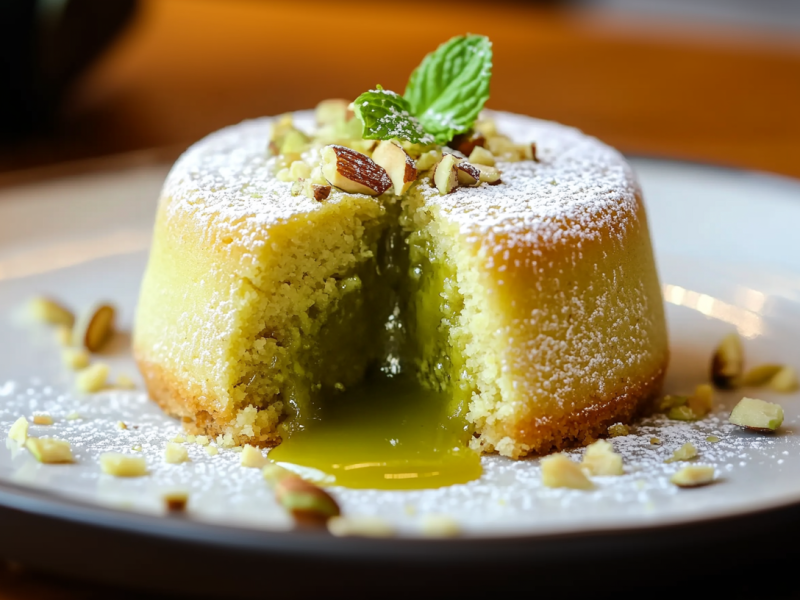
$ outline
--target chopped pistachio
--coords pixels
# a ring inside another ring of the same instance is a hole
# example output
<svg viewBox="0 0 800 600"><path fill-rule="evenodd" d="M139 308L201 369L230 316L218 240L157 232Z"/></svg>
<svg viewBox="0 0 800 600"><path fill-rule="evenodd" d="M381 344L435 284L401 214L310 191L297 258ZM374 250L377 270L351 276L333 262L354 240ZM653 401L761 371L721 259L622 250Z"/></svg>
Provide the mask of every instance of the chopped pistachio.
<svg viewBox="0 0 800 600"><path fill-rule="evenodd" d="M610 476L621 475L624 473L622 456L614 451L612 445L608 442L604 440L598 440L586 448L581 465L590 475L601 476Z"/></svg>
<svg viewBox="0 0 800 600"><path fill-rule="evenodd" d="M731 388L738 387L743 371L744 354L741 339L737 332L732 332L725 337L717 348L712 358L711 371L711 378L713 383L720 388Z"/></svg>
<svg viewBox="0 0 800 600"><path fill-rule="evenodd" d="M660 439L656 437L651 437L649 441L651 445L660 445L661 443Z"/></svg>
<svg viewBox="0 0 800 600"><path fill-rule="evenodd" d="M26 447L39 462L48 464L69 463L74 462L69 442L51 438L37 438L29 437L25 443Z"/></svg>
<svg viewBox="0 0 800 600"><path fill-rule="evenodd" d="M75 343L81 345L91 352L96 352L102 349L105 344L110 340L114 332L114 323L116 311L113 306L106 304L101 304L94 307L82 315L76 324L73 334Z"/></svg>
<svg viewBox="0 0 800 600"><path fill-rule="evenodd" d="M460 526L456 520L446 515L429 514L422 517L420 525L420 531L426 537L438 538L457 537L461 532Z"/></svg>
<svg viewBox="0 0 800 600"><path fill-rule="evenodd" d="M190 434L186 436L186 442L190 444L194 444L196 441L196 436L191 434Z"/></svg>
<svg viewBox="0 0 800 600"><path fill-rule="evenodd" d="M714 435L710 435L706 437L706 441L710 443L716 443L720 441L720 437Z"/></svg>
<svg viewBox="0 0 800 600"><path fill-rule="evenodd" d="M347 517L337 516L329 519L327 523L328 532L337 537L342 537L353 536L378 538L385 537L391 537L395 535L395 529L388 523L384 520L378 517Z"/></svg>
<svg viewBox="0 0 800 600"><path fill-rule="evenodd" d="M683 488L700 487L712 483L714 480L715 471L714 467L701 465L691 465L682 468L673 475L670 480L673 484Z"/></svg>
<svg viewBox="0 0 800 600"><path fill-rule="evenodd" d="M105 453L100 456L100 465L103 472L116 477L140 477L148 474L145 458L116 453Z"/></svg>
<svg viewBox="0 0 800 600"><path fill-rule="evenodd" d="M660 402L658 406L658 410L662 412L667 412L672 409L686 405L688 401L688 397L681 395L666 395Z"/></svg>
<svg viewBox="0 0 800 600"><path fill-rule="evenodd" d="M266 465L267 460L259 449L249 445L245 445L242 451L241 466L251 468L262 468Z"/></svg>
<svg viewBox="0 0 800 600"><path fill-rule="evenodd" d="M608 433L612 438L615 437L626 436L630 434L630 428L626 425L621 423L617 423L608 427Z"/></svg>
<svg viewBox="0 0 800 600"><path fill-rule="evenodd" d="M29 311L33 318L44 323L55 325L61 325L72 328L74 322L74 316L72 312L56 301L50 298L44 297L34 297L29 304Z"/></svg>
<svg viewBox="0 0 800 600"><path fill-rule="evenodd" d="M670 409L667 414L667 417L673 420L689 421L693 421L698 420L699 417L695 414L693 410L687 406L677 406Z"/></svg>
<svg viewBox="0 0 800 600"><path fill-rule="evenodd" d="M287 477L297 477L296 474L274 463L270 462L264 466L262 470L262 475L265 480L271 487L275 487L281 480Z"/></svg>
<svg viewBox="0 0 800 600"><path fill-rule="evenodd" d="M566 455L558 453L541 459L542 482L544 486L554 488L565 488L587 490L593 489L594 485L585 475L578 464L569 459Z"/></svg>
<svg viewBox="0 0 800 600"><path fill-rule="evenodd" d="M308 164L303 161L294 161L290 167L290 175L293 180L302 179L306 179L310 178L311 174L311 168Z"/></svg>
<svg viewBox="0 0 800 600"><path fill-rule="evenodd" d="M117 428L121 430L127 430L128 428L127 424L122 421L118 421L116 425Z"/></svg>
<svg viewBox="0 0 800 600"><path fill-rule="evenodd" d="M668 463L691 460L699 455L694 445L690 443L687 443L674 451L672 456L668 459L664 463Z"/></svg>
<svg viewBox="0 0 800 600"><path fill-rule="evenodd" d="M694 393L688 398L687 403L688 408L699 418L704 417L710 413L713 407L714 389L710 384L701 384L695 387Z"/></svg>
<svg viewBox="0 0 800 600"><path fill-rule="evenodd" d="M774 390L783 393L790 393L796 391L800 388L800 382L798 379L798 375L795 369L791 367L785 366L769 380L769 387Z"/></svg>
<svg viewBox="0 0 800 600"><path fill-rule="evenodd" d="M186 438L182 435L176 435L171 441L175 443L182 443L186 442Z"/></svg>
<svg viewBox="0 0 800 600"><path fill-rule="evenodd" d="M771 432L776 430L782 424L784 417L784 412L781 406L774 403L766 402L759 399L749 398L745 397L734 407L729 418L729 422L755 431L766 432Z"/></svg>
<svg viewBox="0 0 800 600"><path fill-rule="evenodd" d="M308 523L320 523L340 514L339 506L329 494L319 487L296 476L281 478L275 486L275 492L276 500L298 521Z"/></svg>
<svg viewBox="0 0 800 600"><path fill-rule="evenodd" d="M92 393L100 391L105 387L109 371L109 365L100 362L94 364L79 372L76 378L76 385L79 391L86 393Z"/></svg>
<svg viewBox="0 0 800 600"><path fill-rule="evenodd" d="M782 369L782 365L774 364L764 364L751 368L743 377L741 383L743 386L754 387L759 387L766 384Z"/></svg>
<svg viewBox="0 0 800 600"><path fill-rule="evenodd" d="M77 348L69 347L62 350L62 361L67 367L73 370L80 370L89 366L90 362L90 357L87 351L82 348Z"/></svg>
<svg viewBox="0 0 800 600"><path fill-rule="evenodd" d="M203 435L198 435L195 440L196 444L200 445L201 446L208 446L210 442L209 438L207 436Z"/></svg>
<svg viewBox="0 0 800 600"><path fill-rule="evenodd" d="M26 418L23 416L17 419L9 430L8 438L17 442L22 445L24 445L27 439L28 435L29 424Z"/></svg>
<svg viewBox="0 0 800 600"><path fill-rule="evenodd" d="M34 424L39 425L53 425L53 418L48 414L43 413L39 413L34 415L32 420Z"/></svg>
<svg viewBox="0 0 800 600"><path fill-rule="evenodd" d="M172 464L179 464L189 460L188 451L186 447L177 443L171 442L166 444L164 457L166 462Z"/></svg>

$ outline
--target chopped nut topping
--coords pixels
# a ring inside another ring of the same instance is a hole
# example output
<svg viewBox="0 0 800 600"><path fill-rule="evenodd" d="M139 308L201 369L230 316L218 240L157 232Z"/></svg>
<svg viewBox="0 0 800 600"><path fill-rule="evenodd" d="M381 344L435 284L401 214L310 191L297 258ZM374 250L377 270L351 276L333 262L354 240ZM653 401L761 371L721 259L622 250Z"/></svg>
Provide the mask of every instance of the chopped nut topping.
<svg viewBox="0 0 800 600"><path fill-rule="evenodd" d="M382 519L377 517L343 517L339 516L330 518L327 523L328 532L337 537L344 537L353 536L378 538L387 537L391 537L395 535L395 529L388 523Z"/></svg>
<svg viewBox="0 0 800 600"><path fill-rule="evenodd" d="M85 349L68 347L63 349L62 354L63 363L69 368L75 370L80 370L86 368L90 363L90 357L88 353Z"/></svg>
<svg viewBox="0 0 800 600"><path fill-rule="evenodd" d="M177 443L171 442L166 444L164 457L166 462L172 464L180 464L189 461L188 451L186 447Z"/></svg>
<svg viewBox="0 0 800 600"><path fill-rule="evenodd" d="M706 437L706 441L710 443L716 443L720 441L720 437L714 435L710 435Z"/></svg>
<svg viewBox="0 0 800 600"><path fill-rule="evenodd" d="M735 406L729 418L730 423L744 427L750 430L766 433L775 432L781 425L784 418L784 411L780 405L756 399L745 397Z"/></svg>
<svg viewBox="0 0 800 600"><path fill-rule="evenodd" d="M53 425L53 418L48 414L41 413L33 415L33 423L37 425Z"/></svg>
<svg viewBox="0 0 800 600"><path fill-rule="evenodd" d="M206 449L206 454L209 456L213 456L217 455L219 451L217 446L207 446Z"/></svg>
<svg viewBox="0 0 800 600"><path fill-rule="evenodd" d="M422 516L420 530L425 537L439 538L456 537L462 533L458 522L451 517L444 515L431 515Z"/></svg>
<svg viewBox="0 0 800 600"><path fill-rule="evenodd" d="M725 389L737 387L743 371L744 354L741 339L737 333L734 332L729 334L723 339L713 355L711 367L711 378L715 386Z"/></svg>
<svg viewBox="0 0 800 600"><path fill-rule="evenodd" d="M44 323L55 325L61 325L70 328L74 325L74 316L72 312L53 299L45 297L36 297L31 300L29 304L29 311L33 318Z"/></svg>
<svg viewBox="0 0 800 600"><path fill-rule="evenodd" d="M196 436L190 434L186 436L186 442L190 444L194 444L196 441Z"/></svg>
<svg viewBox="0 0 800 600"><path fill-rule="evenodd" d="M85 393L93 393L102 390L106 385L109 369L108 365L104 363L96 363L77 373L76 384L78 390Z"/></svg>
<svg viewBox="0 0 800 600"><path fill-rule="evenodd" d="M73 340L72 328L65 325L58 325L56 331L56 338L59 344L63 346L69 346L72 344Z"/></svg>
<svg viewBox="0 0 800 600"><path fill-rule="evenodd" d="M469 163L495 167L495 157L490 151L477 145L468 156Z"/></svg>
<svg viewBox="0 0 800 600"><path fill-rule="evenodd" d="M629 426L621 423L617 423L608 427L608 433L610 437L617 437L626 436L630 434L630 430Z"/></svg>
<svg viewBox="0 0 800 600"><path fill-rule="evenodd" d="M74 335L75 341L81 344L91 352L97 352L106 344L113 334L114 328L115 310L112 305L102 304L89 311L84 314L75 326Z"/></svg>
<svg viewBox="0 0 800 600"><path fill-rule="evenodd" d="M651 437L649 441L651 445L660 445L661 443L660 439L656 437Z"/></svg>
<svg viewBox="0 0 800 600"><path fill-rule="evenodd" d="M116 477L138 477L147 475L148 473L145 459L141 457L136 457L118 453L105 453L100 456L100 465L103 472Z"/></svg>
<svg viewBox="0 0 800 600"><path fill-rule="evenodd" d="M250 445L245 445L242 451L241 466L251 468L263 468L267 462L269 460L265 458L260 450Z"/></svg>
<svg viewBox="0 0 800 600"><path fill-rule="evenodd" d="M436 166L442 157L442 153L438 150L430 150L422 153L416 161L416 167L418 172L426 171Z"/></svg>
<svg viewBox="0 0 800 600"><path fill-rule="evenodd" d="M172 491L165 493L162 497L166 508L168 512L184 512L187 508L189 496L188 492L182 491Z"/></svg>
<svg viewBox="0 0 800 600"><path fill-rule="evenodd" d="M479 168L463 160L456 163L456 167L457 177L459 185L471 187L479 185L481 183L480 178L481 172Z"/></svg>
<svg viewBox="0 0 800 600"><path fill-rule="evenodd" d="M445 154L435 168L432 178L432 183L437 189L441 195L445 195L454 191L458 184L456 164L459 160L455 155L449 154Z"/></svg>
<svg viewBox="0 0 800 600"><path fill-rule="evenodd" d="M128 428L127 424L121 421L118 421L116 425L118 429L123 430L127 430Z"/></svg>
<svg viewBox="0 0 800 600"><path fill-rule="evenodd" d="M39 462L48 464L69 463L74 462L69 442L52 438L38 438L28 437L24 445Z"/></svg>
<svg viewBox="0 0 800 600"><path fill-rule="evenodd" d="M480 181L487 183L490 185L495 185L501 183L501 172L495 167L478 164L474 164L480 171Z"/></svg>
<svg viewBox="0 0 800 600"><path fill-rule="evenodd" d="M181 435L176 435L171 441L174 443L182 443L186 442L186 440L185 436Z"/></svg>
<svg viewBox="0 0 800 600"><path fill-rule="evenodd" d="M670 463L690 460L698 456L697 449L691 443L687 443L674 451L672 456L663 462Z"/></svg>
<svg viewBox="0 0 800 600"><path fill-rule="evenodd" d="M699 419L698 415L696 415L692 409L687 406L678 406L670 409L667 414L668 418L675 420L688 421L694 421Z"/></svg>
<svg viewBox="0 0 800 600"><path fill-rule="evenodd" d="M485 146L486 142L486 138L480 133L475 131L471 131L463 134L456 135L450 143L449 146L453 149L459 152L465 156L470 156L475 149Z"/></svg>
<svg viewBox="0 0 800 600"><path fill-rule="evenodd" d="M330 99L321 101L318 105L315 110L316 121L318 125L329 125L350 120L354 115L353 111L349 108L350 102L343 99Z"/></svg>
<svg viewBox="0 0 800 600"><path fill-rule="evenodd" d="M697 418L701 418L710 413L713 407L714 390L712 386L708 384L701 384L695 387L694 394L687 399L687 405Z"/></svg>
<svg viewBox="0 0 800 600"><path fill-rule="evenodd" d="M703 486L714 482L715 470L712 466L694 465L683 467L670 478L671 483L683 488L689 488Z"/></svg>
<svg viewBox="0 0 800 600"><path fill-rule="evenodd" d="M280 479L275 486L275 493L277 501L290 512L295 520L302 523L313 524L325 523L329 518L340 515L340 510L335 500L326 492L317 486L296 476L288 476Z"/></svg>
<svg viewBox="0 0 800 600"><path fill-rule="evenodd" d="M783 393L790 393L796 391L800 388L800 383L797 372L791 367L784 367L769 380L769 387L775 391Z"/></svg>
<svg viewBox="0 0 800 600"><path fill-rule="evenodd" d="M414 161L401 146L391 141L382 141L377 145L372 158L374 162L385 170L392 182L395 195L402 195L407 191L417 178L417 170Z"/></svg>
<svg viewBox="0 0 800 600"><path fill-rule="evenodd" d="M622 456L614 451L612 445L608 442L604 440L598 440L586 448L581 464L581 467L591 475L600 476L612 476L624 474Z"/></svg>
<svg viewBox="0 0 800 600"><path fill-rule="evenodd" d="M296 474L276 464L270 462L270 463L263 467L262 472L263 479L269 483L271 487L275 487L281 480L287 477L296 477Z"/></svg>
<svg viewBox="0 0 800 600"><path fill-rule="evenodd" d="M751 368L743 377L741 383L742 386L753 387L759 387L766 384L782 369L782 365L772 364L764 364Z"/></svg>
<svg viewBox="0 0 800 600"><path fill-rule="evenodd" d="M196 437L196 444L200 445L201 446L208 446L210 442L209 438L204 435L200 435Z"/></svg>
<svg viewBox="0 0 800 600"><path fill-rule="evenodd" d="M541 459L542 482L544 486L552 488L565 488L585 490L589 490L595 488L592 483L586 476L581 469L579 465L570 460L566 455L558 453Z"/></svg>
<svg viewBox="0 0 800 600"><path fill-rule="evenodd" d="M349 193L359 193L373 196L383 194L391 187L392 182L385 170L365 155L340 145L329 145L322 149L321 153L323 174L330 184Z"/></svg>
<svg viewBox="0 0 800 600"><path fill-rule="evenodd" d="M12 426L9 431L8 438L22 445L24 445L27 439L28 434L29 424L25 417L19 417Z"/></svg>

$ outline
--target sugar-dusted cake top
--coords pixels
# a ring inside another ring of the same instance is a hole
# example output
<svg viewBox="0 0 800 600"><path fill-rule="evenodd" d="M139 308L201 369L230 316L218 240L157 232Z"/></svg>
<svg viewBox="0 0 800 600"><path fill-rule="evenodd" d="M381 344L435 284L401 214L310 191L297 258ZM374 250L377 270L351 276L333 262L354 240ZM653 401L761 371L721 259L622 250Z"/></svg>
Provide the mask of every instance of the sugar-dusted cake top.
<svg viewBox="0 0 800 600"><path fill-rule="evenodd" d="M437 207L457 223L464 233L491 233L547 239L571 231L572 236L586 237L601 228L606 231L622 225L626 215L630 215L639 189L630 167L616 150L575 129L555 123L507 113L490 113L501 131L519 143L535 141L538 161L497 162L502 174L502 184L461 187L443 196L423 179L419 184L427 204ZM291 182L279 181L275 174L276 157L268 157L267 146L274 119L261 118L225 128L208 136L188 149L171 170L162 192L169 212L189 216L203 226L245 222L260 229L321 209L323 203L338 202L348 194L334 190L323 202L293 192ZM314 128L313 112L295 113L295 123L299 129L310 131Z"/></svg>

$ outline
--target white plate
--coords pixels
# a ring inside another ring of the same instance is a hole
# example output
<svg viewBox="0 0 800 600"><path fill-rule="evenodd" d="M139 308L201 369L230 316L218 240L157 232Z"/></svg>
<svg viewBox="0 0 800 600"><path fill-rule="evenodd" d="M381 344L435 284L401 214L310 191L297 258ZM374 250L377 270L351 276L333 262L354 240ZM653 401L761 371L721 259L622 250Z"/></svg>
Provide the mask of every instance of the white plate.
<svg viewBox="0 0 800 600"><path fill-rule="evenodd" d="M160 515L162 490L180 488L190 491L192 519L265 530L286 529L291 525L256 470L238 467L239 455L227 449L210 458L202 447L190 445L191 462L180 466L163 463L163 445L181 430L177 422L165 416L142 392L107 392L86 397L72 392L74 376L63 367L52 330L26 321L21 308L34 293L50 293L79 308L105 298L120 307L122 331L129 330L150 237L151 223L166 167L154 166L70 178L0 191L0 431L5 432L17 417L44 410L56 418L54 426L32 426L31 433L70 439L78 464L65 466L39 465L27 452L12 445L0 452L0 480L95 504ZM422 515L442 512L456 519L469 536L525 536L619 530L689 522L750 512L800 501L800 403L797 396L752 391L761 398L782 403L787 414L780 433L769 436L741 432L726 423L728 410L743 392L721 395L725 407L696 425L656 419L637 426L632 435L613 440L626 459L626 475L614 478L597 478L598 490L588 492L542 488L538 460L511 461L497 456L484 457L484 477L468 484L424 491L371 491L332 489L347 515L378 515L395 524L403 535L416 536ZM746 338L747 363L774 362L800 365L800 242L795 230L800 220L800 183L776 177L676 163L639 159L632 161L643 183L668 310L672 360L665 392L684 392L706 380L711 349L726 332L736 329ZM681 465L663 464L674 449L689 440L700 450L699 462L715 466L720 482L700 490L678 490L667 479ZM139 445L152 473L148 477L126 480L100 474L99 453L131 450ZM107 359L116 373L138 377L123 334ZM73 410L84 416L82 420L65 420ZM719 444L705 441L708 434L721 437ZM662 445L650 445L653 435L661 439ZM120 431L117 421L124 421L130 428Z"/></svg>

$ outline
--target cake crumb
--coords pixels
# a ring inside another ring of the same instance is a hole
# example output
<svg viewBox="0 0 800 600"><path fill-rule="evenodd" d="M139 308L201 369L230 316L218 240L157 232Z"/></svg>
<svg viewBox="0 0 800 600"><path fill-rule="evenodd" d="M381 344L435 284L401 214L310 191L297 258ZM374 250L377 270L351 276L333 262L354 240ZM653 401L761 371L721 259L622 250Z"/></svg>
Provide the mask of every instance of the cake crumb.
<svg viewBox="0 0 800 600"><path fill-rule="evenodd" d="M207 446L205 450L207 455L209 456L213 456L217 455L219 451L217 447L215 446L209 446L211 445Z"/></svg>
<svg viewBox="0 0 800 600"><path fill-rule="evenodd" d="M34 415L32 420L34 424L39 425L53 425L53 418L48 414L44 413L40 413Z"/></svg>
<svg viewBox="0 0 800 600"><path fill-rule="evenodd" d="M701 465L691 465L682 468L670 478L670 482L680 487L685 488L699 487L710 484L714 481L715 471L714 467Z"/></svg>
<svg viewBox="0 0 800 600"><path fill-rule="evenodd" d="M100 362L94 364L79 372L76 378L76 384L78 391L86 393L94 393L103 389L106 385L109 370L109 366L104 363Z"/></svg>
<svg viewBox="0 0 800 600"><path fill-rule="evenodd" d="M626 425L621 423L617 423L608 427L608 433L610 437L617 437L626 436L630 434L630 428Z"/></svg>
<svg viewBox="0 0 800 600"><path fill-rule="evenodd" d="M112 453L105 453L100 456L100 465L103 472L116 477L137 477L144 476L148 474L145 458L110 452Z"/></svg>
<svg viewBox="0 0 800 600"><path fill-rule="evenodd" d="M165 462L172 464L179 464L189 460L188 451L186 447L176 443L167 443L165 450Z"/></svg>
<svg viewBox="0 0 800 600"><path fill-rule="evenodd" d="M174 443L182 443L186 442L186 438L182 435L176 435L171 441Z"/></svg>
<svg viewBox="0 0 800 600"><path fill-rule="evenodd" d="M25 417L21 415L14 423L10 429L8 434L8 438L22 445L25 445L28 435L29 423Z"/></svg>
<svg viewBox="0 0 800 600"><path fill-rule="evenodd" d="M196 436L194 435L187 435L186 438L186 442L190 444L194 444L196 441Z"/></svg>
<svg viewBox="0 0 800 600"><path fill-rule="evenodd" d="M327 523L328 532L337 537L347 537L352 536L377 538L390 537L395 536L395 529L386 521L378 517L351 517L337 516L329 519Z"/></svg>
<svg viewBox="0 0 800 600"><path fill-rule="evenodd" d="M624 474L623 463L622 456L614 451L612 445L608 442L604 440L598 440L586 448L581 464L581 466L589 475L602 476L616 476Z"/></svg>
<svg viewBox="0 0 800 600"><path fill-rule="evenodd" d="M208 446L210 442L209 438L204 435L200 435L196 437L195 443L201 446Z"/></svg>

